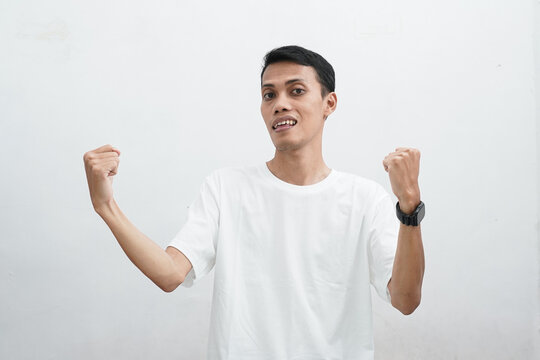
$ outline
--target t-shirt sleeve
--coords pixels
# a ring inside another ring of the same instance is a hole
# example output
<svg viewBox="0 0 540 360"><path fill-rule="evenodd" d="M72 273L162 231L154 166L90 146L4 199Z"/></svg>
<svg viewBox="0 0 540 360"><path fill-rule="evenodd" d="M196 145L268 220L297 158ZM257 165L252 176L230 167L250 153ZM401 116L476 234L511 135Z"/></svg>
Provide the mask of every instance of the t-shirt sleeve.
<svg viewBox="0 0 540 360"><path fill-rule="evenodd" d="M216 173L207 176L200 188L199 194L189 207L188 211L187 220L181 229L174 238L168 245L181 251L189 260L192 264L192 268L186 276L181 285L185 287L191 287L192 285L211 271L215 264L219 223L219 191Z"/></svg>
<svg viewBox="0 0 540 360"><path fill-rule="evenodd" d="M369 242L368 253L370 276L370 281L381 298L389 303L391 302L390 294L388 290L387 285L391 278L394 259L397 247L397 243L399 231L399 221L395 214L395 209L390 196L381 186L372 209L369 236Z"/></svg>

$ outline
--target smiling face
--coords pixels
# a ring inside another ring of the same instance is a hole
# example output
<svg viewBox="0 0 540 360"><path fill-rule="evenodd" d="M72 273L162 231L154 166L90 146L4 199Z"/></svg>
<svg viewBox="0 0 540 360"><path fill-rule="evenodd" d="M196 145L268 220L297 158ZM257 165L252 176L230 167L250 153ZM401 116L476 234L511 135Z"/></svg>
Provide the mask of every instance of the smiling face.
<svg viewBox="0 0 540 360"><path fill-rule="evenodd" d="M262 99L261 104L261 113L276 149L281 151L296 150L309 145L320 145L322 141L322 134L325 118L334 111L337 104L335 91L321 97L321 85L318 80L315 68L286 61L274 63L268 66L263 74L261 92ZM284 121L288 123L275 126Z"/></svg>

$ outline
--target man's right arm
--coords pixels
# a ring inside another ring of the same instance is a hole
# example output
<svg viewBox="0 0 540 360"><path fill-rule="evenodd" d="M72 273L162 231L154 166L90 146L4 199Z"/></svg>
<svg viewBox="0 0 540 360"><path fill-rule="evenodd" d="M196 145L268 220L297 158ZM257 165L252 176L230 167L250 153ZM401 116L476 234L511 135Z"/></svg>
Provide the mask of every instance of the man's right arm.
<svg viewBox="0 0 540 360"><path fill-rule="evenodd" d="M164 250L141 232L130 222L120 209L113 197L112 184L113 178L118 172L120 151L110 145L105 145L84 154L83 158L93 207L111 229L119 244L128 257L144 274L164 291L171 292L182 283L192 267L191 263L183 253L171 246Z"/></svg>
<svg viewBox="0 0 540 360"><path fill-rule="evenodd" d="M109 227L123 250L134 265L138 268L152 281L165 292L170 292L177 288L183 281L192 267L192 265L188 258L181 252L173 247L169 247L164 250L134 226L123 213L114 200L106 205L95 209Z"/></svg>

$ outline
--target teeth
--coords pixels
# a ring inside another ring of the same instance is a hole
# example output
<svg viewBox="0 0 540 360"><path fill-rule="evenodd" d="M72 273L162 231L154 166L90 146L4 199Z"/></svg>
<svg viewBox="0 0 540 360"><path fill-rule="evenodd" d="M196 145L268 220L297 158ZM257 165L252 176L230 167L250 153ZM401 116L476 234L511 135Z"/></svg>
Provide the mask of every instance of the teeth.
<svg viewBox="0 0 540 360"><path fill-rule="evenodd" d="M280 122L273 126L274 130L278 126L287 124L288 125L295 125L297 121L295 120L287 120Z"/></svg>

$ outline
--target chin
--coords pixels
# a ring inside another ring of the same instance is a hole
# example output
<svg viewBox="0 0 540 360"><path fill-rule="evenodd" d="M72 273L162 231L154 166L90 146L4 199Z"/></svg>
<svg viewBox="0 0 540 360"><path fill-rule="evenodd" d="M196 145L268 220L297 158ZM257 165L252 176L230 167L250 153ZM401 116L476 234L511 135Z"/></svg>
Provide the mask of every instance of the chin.
<svg viewBox="0 0 540 360"><path fill-rule="evenodd" d="M281 151L294 150L301 148L305 144L302 140L301 138L297 137L292 134L294 136L288 136L285 138L279 138L278 136L274 137L271 136L271 139L276 149L277 150Z"/></svg>
<svg viewBox="0 0 540 360"><path fill-rule="evenodd" d="M274 143L276 150L281 151L295 150L299 148L300 148L300 144L289 142L281 142L279 143Z"/></svg>

